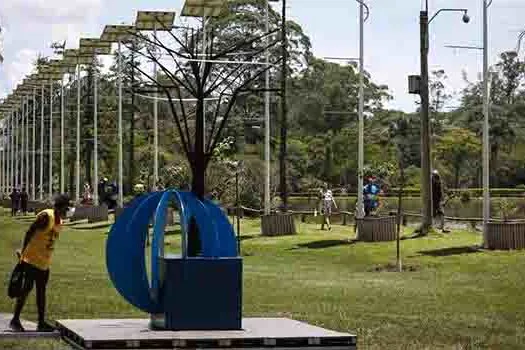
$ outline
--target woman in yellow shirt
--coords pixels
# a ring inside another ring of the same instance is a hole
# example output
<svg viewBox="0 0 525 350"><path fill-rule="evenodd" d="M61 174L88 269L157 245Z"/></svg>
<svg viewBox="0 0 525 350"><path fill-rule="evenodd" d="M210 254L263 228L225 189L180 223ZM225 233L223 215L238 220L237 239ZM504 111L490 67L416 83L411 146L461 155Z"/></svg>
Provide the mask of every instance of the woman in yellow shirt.
<svg viewBox="0 0 525 350"><path fill-rule="evenodd" d="M24 288L24 292L18 299L17 297L13 318L10 323L10 327L13 331L20 332L24 331L20 321L20 315L30 292L36 283L36 300L38 311L38 324L37 331L42 332L54 330L45 321L46 291L47 283L49 279L49 269L55 242L58 238L62 225L62 218L66 216L70 206L68 195L60 195L55 198L54 205L54 209L49 209L41 211L37 216L36 220L30 227L25 236L23 244L22 252L17 252L25 275Z"/></svg>

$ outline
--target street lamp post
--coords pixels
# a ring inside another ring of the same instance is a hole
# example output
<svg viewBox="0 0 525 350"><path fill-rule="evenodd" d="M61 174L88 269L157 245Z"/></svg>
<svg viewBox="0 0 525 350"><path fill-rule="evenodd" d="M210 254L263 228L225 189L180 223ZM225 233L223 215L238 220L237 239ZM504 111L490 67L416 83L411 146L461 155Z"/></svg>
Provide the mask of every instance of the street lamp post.
<svg viewBox="0 0 525 350"><path fill-rule="evenodd" d="M122 43L129 41L133 38L136 31L134 26L120 25L107 25L104 30L101 36L101 40L111 42L117 42L118 47L117 56L118 74L117 72L118 88L118 206L122 208L124 204L123 201L123 141L122 118L123 108L122 104L123 74Z"/></svg>
<svg viewBox="0 0 525 350"><path fill-rule="evenodd" d="M26 100L25 96L22 96L21 111L20 134L20 184L22 189L25 185L25 135L25 121L27 113L27 107Z"/></svg>
<svg viewBox="0 0 525 350"><path fill-rule="evenodd" d="M487 248L488 223L490 219L490 167L490 143L489 135L490 131L489 118L489 95L488 91L489 87L488 54L488 8L491 4L492 0L488 4L487 0L483 0L483 81L483 112L484 116L483 127L483 246Z"/></svg>
<svg viewBox="0 0 525 350"><path fill-rule="evenodd" d="M10 168L11 150L10 146L11 142L10 127L12 116L10 115L7 119L5 132L6 134L6 148L7 150L5 162L6 171L5 182L6 183L5 188L6 186L5 191L6 193L10 193L11 182L10 181Z"/></svg>
<svg viewBox="0 0 525 350"><path fill-rule="evenodd" d="M428 64L429 42L429 24L442 12L464 12L463 21L467 24L470 20L467 9L463 9L447 8L438 10L429 20L428 7L428 0L425 0L425 10L420 12L420 43L421 71L419 93L421 97L421 190L423 213L423 221L420 230L421 235L427 234L432 225L432 202L431 179L431 161L430 132L429 109L429 73Z"/></svg>
<svg viewBox="0 0 525 350"><path fill-rule="evenodd" d="M40 169L39 167L40 173L40 179L39 197L40 201L43 201L43 183L44 161L44 117L45 95L45 90L44 83L42 83L41 90L41 117L40 140Z"/></svg>
<svg viewBox="0 0 525 350"><path fill-rule="evenodd" d="M75 173L75 202L80 203L80 193L81 189L80 184L80 134L81 112L80 108L81 100L81 64L91 64L91 58L90 54L81 55L79 50L73 49L66 49L64 52L64 63L68 65L71 68L70 73L76 75L77 92L76 121L76 144Z"/></svg>
<svg viewBox="0 0 525 350"><path fill-rule="evenodd" d="M173 26L175 18L175 12L151 11L138 11L135 23L135 28L138 30L152 31L154 42L157 42L157 31L170 31ZM158 172L159 168L158 161L159 157L158 142L158 99L159 101L157 90L154 94L153 108L154 126L153 125L154 143L154 153L153 158L154 162L153 169L153 189L157 191L157 187L159 180L159 174ZM157 73L158 69L156 60L153 63L153 76L156 81L157 79ZM156 51L156 47L153 49Z"/></svg>
<svg viewBox="0 0 525 350"><path fill-rule="evenodd" d="M19 139L18 130L19 124L18 120L20 116L18 109L15 114L14 135L14 158L15 156L14 165L15 186L18 190L20 184L19 179L19 164L20 166L19 159L19 153L20 149L19 144L18 145Z"/></svg>
<svg viewBox="0 0 525 350"><path fill-rule="evenodd" d="M10 130L10 144L11 142L10 151L10 177L11 191L15 188L17 184L16 185L15 169L16 161L15 163L16 155L15 138L16 110L14 110L11 117Z"/></svg>
<svg viewBox="0 0 525 350"><path fill-rule="evenodd" d="M265 147L265 159L266 169L264 199L265 206L264 204L265 215L269 215L271 211L271 152L270 145L271 131L270 108L270 73L267 69L265 73ZM267 0L265 3L265 31L267 35L270 31L269 24L269 1L275 2L279 0ZM265 62L268 66L270 57L268 48L265 53ZM266 45L270 44L268 35L266 38Z"/></svg>
<svg viewBox="0 0 525 350"><path fill-rule="evenodd" d="M159 175L158 171L159 169L158 160L159 156L158 141L158 95L156 91L154 94L153 110L154 118L154 156L153 179L153 190L157 192L159 180ZM157 73L158 69L156 60L153 63L153 77L157 82ZM153 36L154 40L158 39L157 38L157 23L154 23ZM154 49L156 52L156 47Z"/></svg>
<svg viewBox="0 0 525 350"><path fill-rule="evenodd" d="M30 118L29 103L30 99L29 90L28 91L27 98L26 113L25 136L25 143L26 141L25 148L25 184L26 192L30 193L29 192L30 183L29 170L30 162L29 139L30 139L29 134L29 122Z"/></svg>
<svg viewBox="0 0 525 350"><path fill-rule="evenodd" d="M271 165L270 142L270 97L269 86L270 80L269 71L265 71L265 76L265 143L265 160L266 168L264 202L265 215L270 215L271 207L270 186L271 176L270 163ZM265 32L269 34L269 0L265 1ZM269 65L269 53L266 49L265 58L265 63ZM268 44L269 38L267 36L266 41L267 46Z"/></svg>
<svg viewBox="0 0 525 350"><path fill-rule="evenodd" d="M49 170L48 168L49 173L48 184L48 199L52 201L53 191L53 116L53 80L50 83L50 102L49 125L49 153L48 158L49 164L48 163Z"/></svg>
<svg viewBox="0 0 525 350"><path fill-rule="evenodd" d="M288 201L287 178L286 174L287 136L288 121L287 118L287 74L287 42L286 19L286 0L282 0L281 37L282 60L281 73L281 117L280 140L280 185L282 205L285 212L288 210Z"/></svg>
<svg viewBox="0 0 525 350"><path fill-rule="evenodd" d="M93 201L95 206L99 205L98 181L99 183L98 162L98 78L96 64L96 58L97 54L108 55L111 53L111 43L103 41L98 38L80 38L79 55L91 57L93 82L93 91L94 95L93 110L93 169L94 173L93 186Z"/></svg>
<svg viewBox="0 0 525 350"><path fill-rule="evenodd" d="M36 89L36 85L33 88L33 111L32 134L32 167L31 174L32 172L31 181L31 198L34 202L36 199L36 189L35 187L36 183L35 179L36 169L35 171L36 163L36 108L36 96L37 94Z"/></svg>
<svg viewBox="0 0 525 350"><path fill-rule="evenodd" d="M76 147L75 170L75 195L77 205L80 201L80 133L81 113L80 109L81 91L81 66L79 62L79 58L77 56L77 69L76 73L77 83L77 106L76 129Z"/></svg>
<svg viewBox="0 0 525 350"><path fill-rule="evenodd" d="M357 212L356 218L362 219L364 215L364 198L363 194L364 182L364 110L364 24L368 18L369 14L369 9L363 0L356 0L359 4L360 22L360 30L359 77L359 96L358 119L359 119L358 126L358 186L357 193L358 191ZM366 18L365 15L365 8L366 10Z"/></svg>
<svg viewBox="0 0 525 350"><path fill-rule="evenodd" d="M490 127L489 123L490 105L489 82L488 49L488 10L491 5L493 0L482 0L483 12L483 48L468 46L447 46L453 48L471 49L478 50L483 50L483 123L482 142L483 146L482 155L482 170L483 174L482 178L483 186L483 241L482 246L488 249L487 245L488 223L490 219ZM520 42L519 42L517 51L519 51Z"/></svg>
<svg viewBox="0 0 525 350"><path fill-rule="evenodd" d="M65 136L64 131L64 114L65 110L64 85L64 77L61 77L60 82L60 92L61 102L60 125L60 140L61 138L60 147L60 193L65 193L65 159L64 140Z"/></svg>

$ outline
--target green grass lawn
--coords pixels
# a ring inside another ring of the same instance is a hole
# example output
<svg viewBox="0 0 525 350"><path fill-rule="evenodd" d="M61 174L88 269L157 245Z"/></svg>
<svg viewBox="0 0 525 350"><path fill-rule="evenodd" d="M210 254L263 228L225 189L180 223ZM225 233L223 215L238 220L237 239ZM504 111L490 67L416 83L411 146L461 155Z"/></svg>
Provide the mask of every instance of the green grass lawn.
<svg viewBox="0 0 525 350"><path fill-rule="evenodd" d="M468 248L480 242L479 232L455 232L449 235L433 234L426 238L402 240L402 254L407 273L388 272L383 267L395 262L395 243L368 244L348 242L354 235L351 227L335 226L332 232L320 231L319 226L300 223L298 236L271 238L259 237L259 221L245 220L242 226L242 252L244 256L244 316L285 316L335 330L358 333L359 349L525 349L525 252L477 252ZM107 228L90 230L66 227L56 247L48 295L49 319L148 317L126 303L111 285L105 269L105 241ZM5 285L14 262L14 252L28 226L28 221L10 219L7 214L0 216L0 267ZM5 342L0 342L0 348L63 349L64 345L57 342ZM34 320L36 311L33 293L22 317ZM0 298L0 312L12 312L12 302L5 295ZM168 236L168 250L177 251L180 235Z"/></svg>

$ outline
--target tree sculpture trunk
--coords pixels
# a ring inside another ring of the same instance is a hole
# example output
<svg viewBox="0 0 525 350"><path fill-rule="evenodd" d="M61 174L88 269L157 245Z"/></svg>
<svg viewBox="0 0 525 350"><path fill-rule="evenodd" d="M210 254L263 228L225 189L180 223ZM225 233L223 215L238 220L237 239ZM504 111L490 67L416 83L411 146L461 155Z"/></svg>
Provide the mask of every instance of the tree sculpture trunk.
<svg viewBox="0 0 525 350"><path fill-rule="evenodd" d="M205 191L205 181L206 165L204 143L204 107L203 98L199 98L197 103L195 144L194 146L193 159L191 160L192 166L192 191L200 200L204 199ZM201 244L198 227L193 217L190 222L188 237L188 256L193 257L198 255L201 251ZM200 90L199 94L203 92Z"/></svg>

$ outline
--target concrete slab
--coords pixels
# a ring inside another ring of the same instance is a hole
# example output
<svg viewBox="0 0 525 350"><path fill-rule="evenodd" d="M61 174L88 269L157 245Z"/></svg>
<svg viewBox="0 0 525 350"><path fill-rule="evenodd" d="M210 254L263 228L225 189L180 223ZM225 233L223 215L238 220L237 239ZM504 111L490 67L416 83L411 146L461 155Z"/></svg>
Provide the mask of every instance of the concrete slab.
<svg viewBox="0 0 525 350"><path fill-rule="evenodd" d="M153 331L148 328L149 319L63 320L57 321L57 326L63 338L82 349L195 349L199 348L214 349L255 349L272 348L272 350L282 349L337 350L352 350L356 348L357 337L352 334L336 332L286 318L244 318L243 323L243 330L237 331Z"/></svg>
<svg viewBox="0 0 525 350"><path fill-rule="evenodd" d="M15 332L11 331L9 327L9 323L12 318L12 314L0 313L0 339L20 339L27 338L31 339L36 338L60 338L60 332L48 332L44 333L40 332L36 332L37 324L29 321L21 320L22 324L26 331L24 332Z"/></svg>

